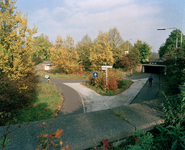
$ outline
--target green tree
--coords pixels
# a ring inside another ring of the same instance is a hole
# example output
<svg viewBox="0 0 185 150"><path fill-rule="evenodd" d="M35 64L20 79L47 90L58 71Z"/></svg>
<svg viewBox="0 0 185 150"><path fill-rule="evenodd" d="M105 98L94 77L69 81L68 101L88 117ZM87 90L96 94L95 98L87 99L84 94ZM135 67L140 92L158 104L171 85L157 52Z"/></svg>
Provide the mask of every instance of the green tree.
<svg viewBox="0 0 185 150"><path fill-rule="evenodd" d="M176 48L176 39L178 36L178 40L177 47L180 47L181 33L182 32L178 29L174 29L176 30L173 30L169 36L166 40L166 41L159 49L159 53L160 59L162 56L163 58L165 54ZM183 36L184 38L184 35Z"/></svg>
<svg viewBox="0 0 185 150"><path fill-rule="evenodd" d="M110 47L113 54L114 61L114 65L119 59L119 58L124 56L124 48L123 50L121 46L124 42L121 36L120 35L119 30L118 32L117 28L113 28L112 30L111 28L107 34L107 42L111 43L110 44Z"/></svg>
<svg viewBox="0 0 185 150"><path fill-rule="evenodd" d="M90 52L90 57L89 57L91 65L91 70L101 70L101 66L106 65L110 65L112 66L114 62L113 55L113 54L110 47L110 43L106 41L107 37L106 34L102 34L100 31L99 34L95 40L94 39L94 44Z"/></svg>
<svg viewBox="0 0 185 150"><path fill-rule="evenodd" d="M140 59L141 62L145 62L148 61L148 57L151 53L151 51L152 47L150 46L145 42L143 42L139 40L138 39L136 43L134 43L134 47L135 51L139 51L139 55Z"/></svg>
<svg viewBox="0 0 185 150"><path fill-rule="evenodd" d="M1 75L0 82L0 101L1 105L0 108L0 112L4 110L7 111L11 111L20 107L23 107L31 103L31 99L33 98L34 94L35 87L37 80L36 76L34 74L33 65L31 59L30 53L31 49L31 45L33 41L32 35L37 32L36 26L31 30L27 25L28 20L25 14L23 18L21 15L21 12L18 12L15 6L15 2L8 0L1 0L0 5L0 27L1 25L0 32L0 77Z"/></svg>
<svg viewBox="0 0 185 150"><path fill-rule="evenodd" d="M50 58L49 50L52 46L51 41L50 43L49 38L46 34L45 36L43 33L39 36L34 37L34 41L32 51L32 58L39 57L43 60L49 60Z"/></svg>
<svg viewBox="0 0 185 150"><path fill-rule="evenodd" d="M88 70L90 67L90 59L89 61L90 53L90 49L91 49L93 44L90 37L86 34L87 35L83 36L82 40L78 42L77 41L76 50L79 56L79 63L84 66L85 70Z"/></svg>

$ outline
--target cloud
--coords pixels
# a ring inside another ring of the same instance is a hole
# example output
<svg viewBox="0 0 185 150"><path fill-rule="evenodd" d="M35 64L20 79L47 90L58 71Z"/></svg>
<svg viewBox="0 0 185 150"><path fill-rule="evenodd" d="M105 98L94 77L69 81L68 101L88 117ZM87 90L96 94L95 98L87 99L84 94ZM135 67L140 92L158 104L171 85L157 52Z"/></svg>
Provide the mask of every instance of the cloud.
<svg viewBox="0 0 185 150"><path fill-rule="evenodd" d="M146 41L152 28L155 29L158 24L161 24L162 20L157 17L162 11L160 6L156 4L147 2L146 1L144 5L138 1L134 0L99 0L77 0L65 0L62 4L60 3L54 7L50 8L43 8L36 11L31 15L31 21L35 23L38 28L39 33L44 33L48 35L53 42L59 34L64 38L68 35L72 36L75 41L76 42L82 39L82 38L86 33L90 36L92 40L98 35L99 30L102 30L104 32L108 32L109 29L116 27L124 40L132 38L132 42L136 42L137 39L145 40Z"/></svg>

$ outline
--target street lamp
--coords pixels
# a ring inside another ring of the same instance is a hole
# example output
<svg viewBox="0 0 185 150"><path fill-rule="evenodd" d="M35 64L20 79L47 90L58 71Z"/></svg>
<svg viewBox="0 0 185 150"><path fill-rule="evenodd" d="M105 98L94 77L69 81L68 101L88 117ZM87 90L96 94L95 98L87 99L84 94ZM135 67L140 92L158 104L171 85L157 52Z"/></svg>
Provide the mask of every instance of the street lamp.
<svg viewBox="0 0 185 150"><path fill-rule="evenodd" d="M171 27L173 28L159 28L156 30L161 30L172 29L176 29L176 50L178 47L178 32L176 27ZM177 57L175 55L175 64L176 66Z"/></svg>
<svg viewBox="0 0 185 150"><path fill-rule="evenodd" d="M128 46L128 53L129 51L129 41L127 42L128 44L127 48ZM133 38L129 39L132 40L132 39Z"/></svg>
<svg viewBox="0 0 185 150"><path fill-rule="evenodd" d="M181 49L182 47L182 36L183 32L182 34L183 30L183 22L185 19L182 20L182 21L181 34Z"/></svg>

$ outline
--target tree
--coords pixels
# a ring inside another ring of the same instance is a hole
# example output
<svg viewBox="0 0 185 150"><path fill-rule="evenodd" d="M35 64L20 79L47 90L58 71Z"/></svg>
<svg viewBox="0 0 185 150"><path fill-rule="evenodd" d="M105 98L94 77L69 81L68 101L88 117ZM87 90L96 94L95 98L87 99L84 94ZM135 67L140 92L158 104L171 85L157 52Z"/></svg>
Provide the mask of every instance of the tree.
<svg viewBox="0 0 185 150"><path fill-rule="evenodd" d="M90 67L92 67L89 69L94 70L100 70L101 68L101 66L106 65L110 65L112 66L114 62L113 55L113 54L110 47L110 43L105 41L107 38L105 34L101 34L101 32L99 32L99 34L95 40L94 39L94 44L90 52L90 57L89 57L91 65Z"/></svg>
<svg viewBox="0 0 185 150"><path fill-rule="evenodd" d="M50 58L49 50L52 46L51 41L50 43L49 38L46 34L45 36L43 33L39 36L34 37L34 41L32 51L32 58L39 57L43 60L49 60Z"/></svg>
<svg viewBox="0 0 185 150"><path fill-rule="evenodd" d="M60 72L67 73L67 74L72 73L78 71L82 71L82 69L78 62L79 58L79 57L74 46L74 40L70 37L68 36L65 41L65 38L63 41L62 37L58 36L57 35L56 44L50 50L51 57L50 55L51 60L55 65L56 70Z"/></svg>
<svg viewBox="0 0 185 150"><path fill-rule="evenodd" d="M139 53L140 61L143 62L144 62L148 61L148 57L151 53L151 51L152 47L150 46L145 42L143 42L139 40L138 39L136 43L134 43L134 49L137 49L134 51L137 51L138 49Z"/></svg>
<svg viewBox="0 0 185 150"><path fill-rule="evenodd" d="M171 50L176 48L176 39L178 36L178 40L177 47L180 47L181 33L182 32L178 29L174 30L173 30L169 36L166 40L166 41L159 49L159 53L160 59L162 56L163 58L166 53L171 51ZM184 35L183 36L184 38Z"/></svg>
<svg viewBox="0 0 185 150"><path fill-rule="evenodd" d="M107 34L107 42L111 43L110 44L110 47L113 54L114 62L114 66L115 64L118 60L119 58L124 56L124 50L125 52L124 48L123 50L121 46L124 42L121 36L120 35L119 30L118 32L117 28L113 28L112 30L111 28Z"/></svg>
<svg viewBox="0 0 185 150"><path fill-rule="evenodd" d="M159 54L155 52L152 52L150 56L149 57L149 61L154 61L154 60L159 58Z"/></svg>
<svg viewBox="0 0 185 150"><path fill-rule="evenodd" d="M117 65L118 67L122 68L127 71L127 70L134 69L135 69L140 62L139 59L139 57L134 51L130 50L129 54L125 55L127 56L122 57L118 60Z"/></svg>
<svg viewBox="0 0 185 150"><path fill-rule="evenodd" d="M0 27L1 25L0 32L0 77L1 75L0 84L0 101L1 105L0 108L0 112L3 110L7 111L11 111L16 108L23 107L31 103L31 101L35 93L34 94L35 87L37 80L36 76L34 74L33 66L30 55L31 47L33 40L32 35L37 32L35 25L33 29L29 29L27 25L28 19L27 21L27 16L21 17L21 12L18 12L15 6L15 2L8 0L1 0L0 5Z"/></svg>
<svg viewBox="0 0 185 150"><path fill-rule="evenodd" d="M90 66L90 59L89 61L90 53L90 49L91 49L93 44L90 37L86 34L87 35L83 36L82 40L78 42L77 41L76 50L79 56L79 63L84 66L85 70L88 70Z"/></svg>

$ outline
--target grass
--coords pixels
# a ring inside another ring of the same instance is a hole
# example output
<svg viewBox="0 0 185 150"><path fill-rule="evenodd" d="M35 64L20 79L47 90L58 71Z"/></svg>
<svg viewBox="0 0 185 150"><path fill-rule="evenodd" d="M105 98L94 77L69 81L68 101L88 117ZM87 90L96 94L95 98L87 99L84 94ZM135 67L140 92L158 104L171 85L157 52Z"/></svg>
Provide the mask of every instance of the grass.
<svg viewBox="0 0 185 150"><path fill-rule="evenodd" d="M32 106L19 110L15 110L13 113L13 117L17 119L17 123L29 122L34 121L42 120L52 118L58 115L57 114L57 113L62 106L63 98L63 97L59 91L53 86L49 84L44 83L40 83L39 82L37 91L36 93L34 102Z"/></svg>
<svg viewBox="0 0 185 150"><path fill-rule="evenodd" d="M80 74L66 74L58 73L54 73L47 71L40 71L35 74L38 75L43 78L45 78L45 76L46 74L50 76L50 78L57 79L87 79L89 76L89 71L88 73Z"/></svg>
<svg viewBox="0 0 185 150"><path fill-rule="evenodd" d="M133 82L129 80L123 80L121 85L118 89L114 90L111 90L105 91L98 87L90 85L88 81L81 83L83 85L95 91L95 92L101 94L99 95L107 96L111 96L116 95L120 93L121 93L127 89L131 86Z"/></svg>

